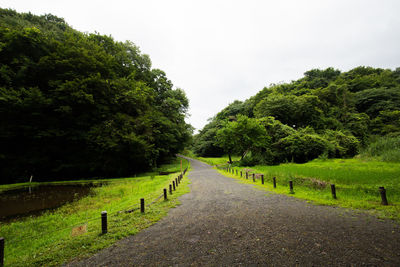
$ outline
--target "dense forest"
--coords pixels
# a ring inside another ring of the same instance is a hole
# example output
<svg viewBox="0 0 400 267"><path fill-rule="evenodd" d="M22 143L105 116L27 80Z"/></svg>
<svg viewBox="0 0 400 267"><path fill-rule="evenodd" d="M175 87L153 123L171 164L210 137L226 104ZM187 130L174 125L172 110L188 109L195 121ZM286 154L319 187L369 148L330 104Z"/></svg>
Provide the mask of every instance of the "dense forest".
<svg viewBox="0 0 400 267"><path fill-rule="evenodd" d="M274 84L264 88L254 96L244 101L235 101L221 111L194 137L193 150L199 156L220 156L224 154L241 156L241 164L245 165L262 164L276 164L284 162L306 162L315 158L338 158L353 157L362 150L366 151L369 145L381 139L380 146L385 145L391 149L391 159L399 160L400 156L400 68L393 70L359 66L347 72L342 72L333 68L328 68L324 70L316 69L305 72L303 78L289 83Z"/></svg>
<svg viewBox="0 0 400 267"><path fill-rule="evenodd" d="M142 54L137 46L129 41L123 42L114 41L110 36L82 33L70 27L63 19L49 14L41 16L37 16L30 13L20 13L7 9L0 9L0 183L27 181L33 176L33 180L60 179L73 179L84 177L124 176L152 168L182 150L191 137L192 127L184 121L188 107L188 100L183 90L173 88L173 84L162 70L152 69L149 56Z"/></svg>

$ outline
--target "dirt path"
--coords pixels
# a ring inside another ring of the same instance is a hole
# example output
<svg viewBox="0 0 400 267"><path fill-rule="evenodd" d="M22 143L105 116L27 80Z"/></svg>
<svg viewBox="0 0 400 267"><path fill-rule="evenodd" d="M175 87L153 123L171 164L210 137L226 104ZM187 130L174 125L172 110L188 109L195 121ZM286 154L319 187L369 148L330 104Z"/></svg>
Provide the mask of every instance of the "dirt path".
<svg viewBox="0 0 400 267"><path fill-rule="evenodd" d="M300 200L254 189L252 185L243 184L219 174L208 165L191 159L193 170L188 174L191 181L191 193L185 195L180 198L182 205L170 211L169 215L156 224L134 236L125 239L82 262L74 263L74 266L236 266L255 266L259 265L278 266L400 266L400 226L390 221L382 221L365 214L360 214L339 208L312 205Z"/></svg>

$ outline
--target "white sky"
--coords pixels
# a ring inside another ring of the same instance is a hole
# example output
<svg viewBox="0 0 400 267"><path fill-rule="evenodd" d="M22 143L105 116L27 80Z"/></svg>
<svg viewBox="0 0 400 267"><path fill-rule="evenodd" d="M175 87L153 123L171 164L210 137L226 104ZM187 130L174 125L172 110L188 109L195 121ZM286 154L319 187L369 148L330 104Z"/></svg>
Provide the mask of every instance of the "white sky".
<svg viewBox="0 0 400 267"><path fill-rule="evenodd" d="M400 0L274 0L244 0L240 1L228 0L153 0L129 1L115 0L111 1L97 0L0 0L0 7L14 9L19 12L31 12L38 15L49 13L64 18L68 24L77 30L85 32L97 32L111 36L120 41L130 40L140 47L142 52L150 55L154 67L164 70L175 86L184 89L190 101L190 117L186 120L198 129L202 128L210 117L235 100L244 100L271 83L288 82L302 77L304 72L313 68L333 67L345 71L360 65L393 69L400 66Z"/></svg>

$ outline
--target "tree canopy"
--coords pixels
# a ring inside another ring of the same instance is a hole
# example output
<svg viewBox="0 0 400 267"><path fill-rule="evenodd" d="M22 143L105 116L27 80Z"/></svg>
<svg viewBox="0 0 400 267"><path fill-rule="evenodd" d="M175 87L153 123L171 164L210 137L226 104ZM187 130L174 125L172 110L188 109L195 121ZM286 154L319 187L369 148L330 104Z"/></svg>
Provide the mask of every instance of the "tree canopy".
<svg viewBox="0 0 400 267"><path fill-rule="evenodd" d="M264 88L254 96L244 101L235 101L217 114L194 138L193 150L198 156L212 156L207 153L212 146L213 156L230 153L234 151L220 141L222 133L232 136L224 138L230 142L229 147L245 146L249 152L243 161L247 164L265 163L270 164L285 162L305 162L317 157L351 157L357 154L359 150L367 145L370 138L374 139L376 135L381 136L400 136L400 68L393 70L359 66L347 72L342 72L333 68L328 68L324 70L314 69L305 72L303 78L289 83L273 84ZM248 144L242 140L246 140L244 133L238 135L239 131L230 129L234 124L228 121L244 120L242 116L246 116L264 127L269 140L261 150L252 145L257 142ZM233 153L241 155L240 150ZM214 148L219 146L223 151Z"/></svg>
<svg viewBox="0 0 400 267"><path fill-rule="evenodd" d="M23 181L32 175L38 179L74 178L100 176L124 176L153 167L183 149L191 137L192 127L185 123L189 102L183 90L173 88L173 84L162 70L151 68L151 61L148 55L142 54L137 46L131 42L116 42L112 37L98 34L86 34L73 29L62 19L52 15L36 16L29 13L18 13L12 10L0 9L0 167L1 183Z"/></svg>

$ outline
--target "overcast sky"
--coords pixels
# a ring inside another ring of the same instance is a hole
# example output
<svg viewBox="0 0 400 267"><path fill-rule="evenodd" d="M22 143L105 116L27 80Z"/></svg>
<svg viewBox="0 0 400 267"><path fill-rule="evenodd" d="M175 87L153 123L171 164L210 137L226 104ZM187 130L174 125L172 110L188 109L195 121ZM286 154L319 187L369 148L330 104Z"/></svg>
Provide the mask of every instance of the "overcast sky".
<svg viewBox="0 0 400 267"><path fill-rule="evenodd" d="M302 77L304 72L313 68L322 68L333 67L345 71L360 65L393 69L400 66L400 0L294 0L290 1L248 0L239 1L229 0L144 0L138 1L104 0L0 0L0 7L14 9L19 12L31 12L38 15L50 13L65 19L68 24L77 30L85 32L97 32L112 36L119 41L129 40L138 45L143 53L150 55L154 67L164 70L175 86L184 89L190 101L190 117L186 120L198 129L202 128L210 117L235 100L244 100L255 94L264 87L272 83L288 82Z"/></svg>

